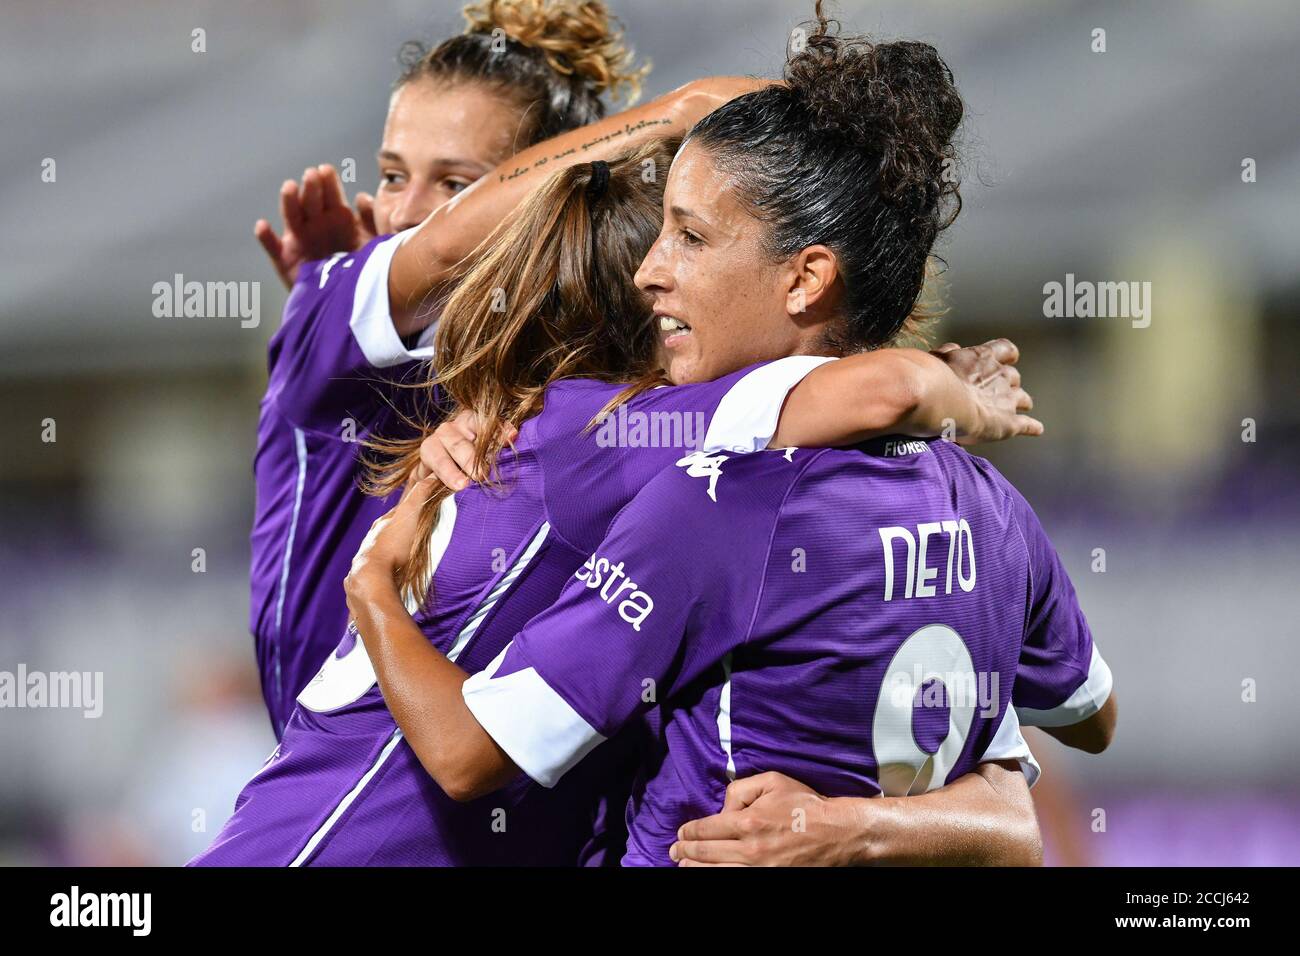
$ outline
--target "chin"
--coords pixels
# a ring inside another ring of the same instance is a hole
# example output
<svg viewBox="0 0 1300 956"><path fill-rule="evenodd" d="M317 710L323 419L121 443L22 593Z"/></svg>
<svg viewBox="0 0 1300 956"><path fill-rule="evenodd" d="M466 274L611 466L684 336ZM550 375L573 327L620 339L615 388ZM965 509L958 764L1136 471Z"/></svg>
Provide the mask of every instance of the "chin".
<svg viewBox="0 0 1300 956"><path fill-rule="evenodd" d="M701 371L700 364L688 357L682 356L671 360L665 368L669 379L674 385L681 385L697 383L706 380L700 377Z"/></svg>

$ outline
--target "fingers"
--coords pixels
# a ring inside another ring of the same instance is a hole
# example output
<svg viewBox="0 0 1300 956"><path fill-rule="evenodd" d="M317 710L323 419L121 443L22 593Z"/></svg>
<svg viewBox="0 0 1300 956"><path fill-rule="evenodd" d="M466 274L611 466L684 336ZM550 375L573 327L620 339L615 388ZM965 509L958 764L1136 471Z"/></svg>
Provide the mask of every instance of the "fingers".
<svg viewBox="0 0 1300 956"><path fill-rule="evenodd" d="M1019 351L1014 342L1005 338L998 338L987 342L981 347L989 350L993 359L1003 365L1013 365L1019 360Z"/></svg>
<svg viewBox="0 0 1300 956"><path fill-rule="evenodd" d="M308 167L304 172L301 193L301 202L304 215L308 218L312 218L320 216L323 210L323 187L322 180L318 171L315 167Z"/></svg>
<svg viewBox="0 0 1300 956"><path fill-rule="evenodd" d="M736 840L743 835L741 827L741 814L724 811L718 814L689 821L678 828L677 836L679 841Z"/></svg>
<svg viewBox="0 0 1300 956"><path fill-rule="evenodd" d="M934 353L939 354L945 354L951 352L960 350L961 346L959 344L952 342L946 342L933 350Z"/></svg>
<svg viewBox="0 0 1300 956"><path fill-rule="evenodd" d="M449 429L446 443L448 452L458 468L460 472L474 480L481 480L482 476L479 469L475 433L457 429L453 427Z"/></svg>
<svg viewBox="0 0 1300 956"><path fill-rule="evenodd" d="M279 277L286 287L292 288L293 282L283 265L283 247L280 239L269 222L264 219L260 219L255 223L254 232L255 236L270 259Z"/></svg>
<svg viewBox="0 0 1300 956"><path fill-rule="evenodd" d="M264 219L260 219L255 223L254 234L266 253L275 265L278 272L280 268L282 247L281 242L270 223Z"/></svg>
<svg viewBox="0 0 1300 956"><path fill-rule="evenodd" d="M724 801L723 812L741 810L753 803L774 784L776 775L771 773L765 773L732 781L727 789Z"/></svg>
<svg viewBox="0 0 1300 956"><path fill-rule="evenodd" d="M745 865L743 845L734 839L721 841L679 841L671 846L669 852L670 858L682 866L697 865L721 865L740 866Z"/></svg>
<svg viewBox="0 0 1300 956"><path fill-rule="evenodd" d="M1032 396L1022 388L1016 387L1012 393L1015 403L1015 411L1022 412L1032 410L1034 403Z"/></svg>
<svg viewBox="0 0 1300 956"><path fill-rule="evenodd" d="M420 460L430 473L455 491L464 490L471 482L484 480L486 476L479 460L477 441L481 425L477 415L463 410L450 420L443 423L421 443ZM518 429L511 425L502 425L502 441L512 442L518 437Z"/></svg>
<svg viewBox="0 0 1300 956"><path fill-rule="evenodd" d="M1023 415L1017 415L1014 420L1014 425L1016 429L1016 434L1029 437L1037 437L1042 435L1045 429L1042 422L1029 416Z"/></svg>
<svg viewBox="0 0 1300 956"><path fill-rule="evenodd" d="M457 413L450 421L458 428L466 432L471 440L475 439L482 424L480 416L472 410L465 409Z"/></svg>
<svg viewBox="0 0 1300 956"><path fill-rule="evenodd" d="M280 192L280 212L287 233L300 234L304 231L305 222L301 202L299 184L293 180L286 180L282 185Z"/></svg>
<svg viewBox="0 0 1300 956"><path fill-rule="evenodd" d="M379 234L375 224L374 197L370 194L362 192L356 195L355 207L362 227L367 235L363 238L367 241Z"/></svg>
<svg viewBox="0 0 1300 956"><path fill-rule="evenodd" d="M320 164L316 168L321 187L322 209L327 212L334 209L348 206L340 176L336 170L331 164Z"/></svg>
<svg viewBox="0 0 1300 956"><path fill-rule="evenodd" d="M470 472L461 467L453 453L453 447L463 459L468 448L471 463L473 459L473 436L457 426L454 422L446 422L421 443L420 458L430 475L440 480L454 491L464 490L471 483Z"/></svg>
<svg viewBox="0 0 1300 956"><path fill-rule="evenodd" d="M746 867L748 864L736 862L720 863L710 863L696 862L688 859L680 862L678 865L684 867Z"/></svg>
<svg viewBox="0 0 1300 956"><path fill-rule="evenodd" d="M459 427L466 431L471 441L477 440L478 435L490 425L477 413L471 410L462 410L451 420ZM519 432L518 428L508 423L498 425L501 432L501 440L505 443L512 443L517 439Z"/></svg>

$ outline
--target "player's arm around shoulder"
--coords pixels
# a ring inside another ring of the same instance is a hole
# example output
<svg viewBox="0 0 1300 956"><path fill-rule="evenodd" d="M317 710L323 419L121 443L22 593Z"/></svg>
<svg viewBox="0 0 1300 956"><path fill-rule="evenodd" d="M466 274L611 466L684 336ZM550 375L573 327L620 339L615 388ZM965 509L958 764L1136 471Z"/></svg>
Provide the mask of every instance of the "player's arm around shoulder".
<svg viewBox="0 0 1300 956"><path fill-rule="evenodd" d="M419 516L433 489L434 479L426 478L409 485L398 504L374 523L353 561L344 585L348 608L373 666L387 705L420 762L433 779L455 800L466 801L497 790L518 775L519 769L482 728L464 702L462 691L469 675L431 644L412 618L396 583L396 572L409 558L416 536Z"/></svg>
<svg viewBox="0 0 1300 956"><path fill-rule="evenodd" d="M464 695L471 712L504 753L532 779L546 788L555 785L571 768L630 721L700 677L745 638L755 587L752 564L764 555L755 528L729 526L716 483L729 457L695 452L657 474L622 508L586 562L575 571L553 605L532 618L493 664L464 683Z"/></svg>

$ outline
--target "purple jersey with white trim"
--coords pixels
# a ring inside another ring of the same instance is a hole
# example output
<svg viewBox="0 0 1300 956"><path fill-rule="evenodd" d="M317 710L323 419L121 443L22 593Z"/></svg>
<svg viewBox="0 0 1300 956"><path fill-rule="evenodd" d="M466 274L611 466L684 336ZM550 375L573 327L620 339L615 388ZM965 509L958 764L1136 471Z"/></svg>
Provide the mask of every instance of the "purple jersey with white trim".
<svg viewBox="0 0 1300 956"><path fill-rule="evenodd" d="M703 448L751 451L770 441L788 390L825 359L794 357L744 370L714 382L645 391L595 430L587 425L624 386L583 380L561 382L548 389L543 412L523 425L514 451L502 454L500 487L472 487L445 500L431 546L433 602L414 616L433 644L470 673L486 666L530 619L555 601L564 585L600 540L613 517L656 473ZM600 814L613 798L618 824L635 766L618 747L552 791L523 778L497 793L461 805L447 798L419 764L386 708L362 642L346 637L303 691L276 754L242 791L231 820L196 863L210 865L378 865L567 864L599 861L605 839L623 845L603 830Z"/></svg>
<svg viewBox="0 0 1300 956"><path fill-rule="evenodd" d="M348 618L342 584L352 558L370 526L393 502L366 497L359 488L359 443L374 431L393 438L399 419L390 404L410 401L411 390L395 388L393 382L418 380L418 361L432 353L428 347L408 351L393 329L387 303L387 265L401 237L375 240L358 252L303 265L284 309L283 323L269 343L267 391L261 405L255 466L257 501L251 537L250 620L264 696L277 737L291 713L296 696L334 648Z"/></svg>
<svg viewBox="0 0 1300 956"><path fill-rule="evenodd" d="M748 456L698 455L660 474L630 503L552 608L535 618L491 665L465 683L465 699L484 727L528 775L545 786L558 783L594 749L661 700L658 736L629 806L628 865L670 865L668 850L681 823L720 811L729 781L769 770L782 772L829 796L919 793L942 786L986 760L1018 759L1032 780L1038 771L1020 733L1013 697L1040 702L1066 700L1086 681L1092 641L1072 591L1028 505L990 465L949 443L892 439L845 450L762 451ZM1017 673L1025 643L1037 648Z"/></svg>

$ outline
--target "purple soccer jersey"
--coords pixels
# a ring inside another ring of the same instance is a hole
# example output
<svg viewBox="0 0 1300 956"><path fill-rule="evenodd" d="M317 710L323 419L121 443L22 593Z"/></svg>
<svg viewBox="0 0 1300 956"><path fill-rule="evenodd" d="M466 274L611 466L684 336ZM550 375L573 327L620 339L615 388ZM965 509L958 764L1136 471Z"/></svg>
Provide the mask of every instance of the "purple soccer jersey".
<svg viewBox="0 0 1300 956"><path fill-rule="evenodd" d="M887 440L852 449L764 451L747 456L693 454L659 475L625 508L554 606L530 622L490 666L471 677L462 692L481 724L534 781L554 786L608 738L659 703L655 747L628 806L628 865L670 865L668 851L682 822L719 812L730 780L767 771L784 772L826 795L914 794L942 786L986 760L1018 759L1031 780L1038 775L1012 704L1023 702L1051 714L1068 703L1072 719L1086 717L1104 703L1110 683L1067 578L1027 504L990 465L943 441Z"/></svg>
<svg viewBox="0 0 1300 956"><path fill-rule="evenodd" d="M373 521L393 503L368 497L359 490L359 442L378 429L391 437L399 420L390 403L407 401L409 390L393 388L394 381L416 381L419 360L429 358L432 327L420 337L424 345L409 350L398 337L388 311L387 266L403 235L374 240L359 252L303 265L284 309L283 323L269 343L267 391L261 405L254 470L258 497L251 536L250 617L263 693L277 737L281 734L298 694L336 645L348 618L342 584L352 558Z"/></svg>
<svg viewBox="0 0 1300 956"><path fill-rule="evenodd" d="M753 367L710 383L644 391L594 431L587 426L623 386L582 380L561 382L548 389L543 412L523 425L514 452L501 456L501 487L472 487L445 500L431 545L434 569L431 610L416 612L416 621L435 646L471 673L487 665L531 618L550 605L601 538L615 515L655 474L698 449L754 451L770 441L788 390L825 359L798 356ZM635 766L617 746L552 791L522 778L503 790L467 804L451 801L421 767L386 708L362 642L346 636L303 690L276 753L240 793L234 814L209 849L193 862L202 865L397 865L566 864L601 861L609 840L621 856L622 840L604 827L602 815L612 799L616 832Z"/></svg>

